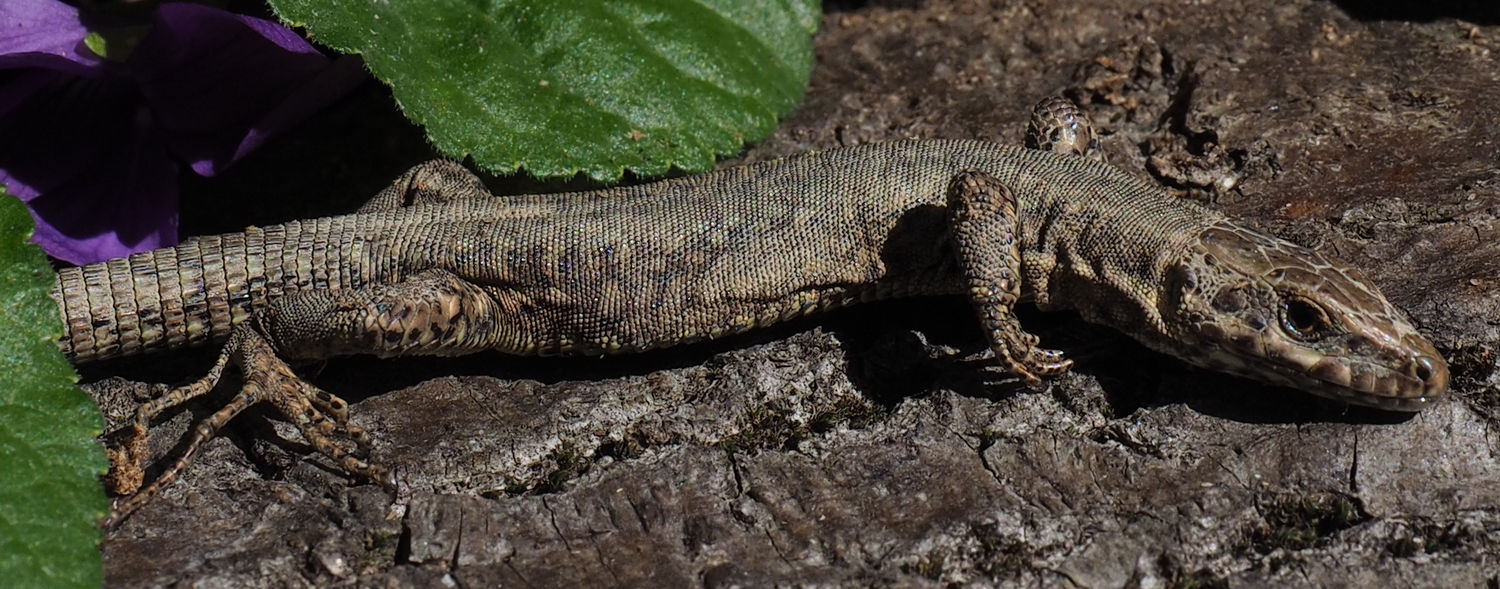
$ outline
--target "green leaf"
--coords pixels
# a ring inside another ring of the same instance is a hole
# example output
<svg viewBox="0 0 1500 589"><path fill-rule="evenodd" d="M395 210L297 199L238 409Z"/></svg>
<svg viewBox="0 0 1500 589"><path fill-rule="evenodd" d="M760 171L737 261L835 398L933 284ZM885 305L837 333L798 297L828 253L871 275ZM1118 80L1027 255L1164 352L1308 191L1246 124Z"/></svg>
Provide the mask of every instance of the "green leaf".
<svg viewBox="0 0 1500 589"><path fill-rule="evenodd" d="M716 155L736 154L745 142L763 139L801 99L811 68L811 40L819 15L815 0L623 0L617 1L499 0L472 2L453 0L269 0L283 21L307 28L315 39L342 51L362 53L370 70L391 85L397 101L408 117L427 128L430 139L449 157L471 156L478 165L499 173L523 167L538 176L572 175L580 171L601 182L617 179L626 167L643 176L661 175L674 165L690 172L710 169Z"/></svg>
<svg viewBox="0 0 1500 589"><path fill-rule="evenodd" d="M93 439L101 432L102 417L90 398L74 385L77 377L55 344L63 331L56 305L48 295L54 276L40 248L27 242L33 224L24 204L0 190L0 382L0 529L0 579L10 587L99 587L103 581L98 520L106 514L107 504L98 478L106 464L101 447Z"/></svg>

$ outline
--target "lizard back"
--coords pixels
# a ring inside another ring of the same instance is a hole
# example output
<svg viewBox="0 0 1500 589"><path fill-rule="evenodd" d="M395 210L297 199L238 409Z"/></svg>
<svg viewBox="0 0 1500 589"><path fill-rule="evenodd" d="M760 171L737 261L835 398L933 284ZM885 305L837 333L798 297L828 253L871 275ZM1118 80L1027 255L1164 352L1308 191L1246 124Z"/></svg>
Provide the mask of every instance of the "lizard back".
<svg viewBox="0 0 1500 589"><path fill-rule="evenodd" d="M374 283L395 282L427 269L445 269L484 288L514 318L516 338L501 351L524 354L627 352L709 339L872 298L953 293L963 288L950 250L943 207L946 185L954 173L981 169L1008 184L1019 198L1029 297L1129 330L1118 298L1136 299L1126 314L1137 315L1160 277L1162 261L1192 232L1221 217L1218 213L1174 198L1109 166L1078 158L979 141L909 141L838 149L635 186L572 193L468 198L248 229L240 233L192 238L175 247L61 271L54 294L70 326L60 345L76 360L83 361L222 340L270 299L310 289L356 289ZM1089 297L1111 298L1104 318ZM1068 296L1052 296L1038 287L1072 289Z"/></svg>
<svg viewBox="0 0 1500 589"><path fill-rule="evenodd" d="M586 192L497 198L428 205L433 211L390 211L369 222L385 237L365 242L361 258L369 262L369 274L389 279L441 267L485 288L518 323L508 330L518 335L503 351L522 354L601 353L643 350L718 337L869 299L962 292L963 282L950 244L944 201L948 181L962 169L984 170L1012 186L1021 204L1022 240L1031 276L1056 275L1055 287L1072 289L1061 296L1041 296L1056 308L1074 308L1099 321L1096 307L1107 307L1122 322L1121 308L1152 306L1165 259L1192 232L1221 217L1216 213L1169 196L1110 167L1082 159L976 141L932 141L872 145L828 151L656 183ZM435 219L408 230L410 214ZM1103 296L1108 305L1092 305L1086 299ZM1059 268L1058 257L1081 268ZM1140 302L1121 306L1120 296Z"/></svg>

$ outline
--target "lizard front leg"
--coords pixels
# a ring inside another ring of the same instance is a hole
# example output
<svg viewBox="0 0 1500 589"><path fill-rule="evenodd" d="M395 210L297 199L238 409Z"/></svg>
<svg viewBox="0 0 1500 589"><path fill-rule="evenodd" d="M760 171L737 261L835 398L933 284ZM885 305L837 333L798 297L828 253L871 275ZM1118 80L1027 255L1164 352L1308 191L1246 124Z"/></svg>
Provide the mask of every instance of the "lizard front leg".
<svg viewBox="0 0 1500 589"><path fill-rule="evenodd" d="M177 477L204 444L244 409L266 402L297 428L308 444L349 473L391 485L389 470L356 457L347 444L366 450L364 431L349 422L348 403L297 377L286 360L314 360L343 354L366 353L388 356L409 354L452 355L472 353L495 347L501 328L500 306L480 288L445 271L431 269L399 283L374 285L360 290L302 292L274 300L252 319L235 327L216 364L203 379L172 390L139 408L122 444L109 450L112 490L127 497L116 505L105 525L117 524ZM241 370L245 385L228 403L196 426L182 456L146 487L142 488L150 422L165 411L213 390L229 363Z"/></svg>
<svg viewBox="0 0 1500 589"><path fill-rule="evenodd" d="M996 358L1009 372L1034 384L1042 377L1059 374L1071 367L1071 361L1062 358L1061 352L1037 347L1038 338L1024 330L1013 313L1013 306L1019 299L1022 279L1018 208L1013 192L992 175L977 171L966 171L955 176L949 184L947 204L951 237L968 286L968 292Z"/></svg>

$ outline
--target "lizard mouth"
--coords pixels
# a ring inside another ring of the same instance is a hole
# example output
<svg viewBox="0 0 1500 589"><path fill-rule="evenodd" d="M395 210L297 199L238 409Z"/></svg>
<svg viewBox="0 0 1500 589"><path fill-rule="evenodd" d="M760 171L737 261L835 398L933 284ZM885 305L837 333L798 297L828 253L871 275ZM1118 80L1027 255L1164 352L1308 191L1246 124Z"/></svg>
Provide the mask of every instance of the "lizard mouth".
<svg viewBox="0 0 1500 589"><path fill-rule="evenodd" d="M1286 386L1324 397L1357 405L1392 411L1407 412L1421 411L1446 396L1450 376L1447 364L1434 349L1419 350L1402 358L1383 361L1326 354L1305 347L1289 346L1283 349L1262 348L1263 353L1248 357L1235 354L1220 354L1208 360L1204 366Z"/></svg>
<svg viewBox="0 0 1500 589"><path fill-rule="evenodd" d="M1449 379L1449 371L1446 363L1435 352L1430 355L1417 354L1405 359L1399 369L1366 361L1356 361L1334 357L1324 357L1306 368L1305 374L1326 385L1312 392L1356 404L1391 410L1412 412L1419 411L1446 396Z"/></svg>

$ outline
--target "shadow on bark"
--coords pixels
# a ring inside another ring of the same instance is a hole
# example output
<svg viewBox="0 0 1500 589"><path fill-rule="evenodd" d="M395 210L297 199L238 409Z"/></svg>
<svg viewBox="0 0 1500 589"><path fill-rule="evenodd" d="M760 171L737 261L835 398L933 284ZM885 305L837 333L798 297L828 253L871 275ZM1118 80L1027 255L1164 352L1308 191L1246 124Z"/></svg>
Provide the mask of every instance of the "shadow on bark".
<svg viewBox="0 0 1500 589"><path fill-rule="evenodd" d="M1429 22L1449 18L1458 19L1481 25L1500 24L1500 3L1489 0L1335 0L1332 2L1356 20L1368 21L1379 20Z"/></svg>

